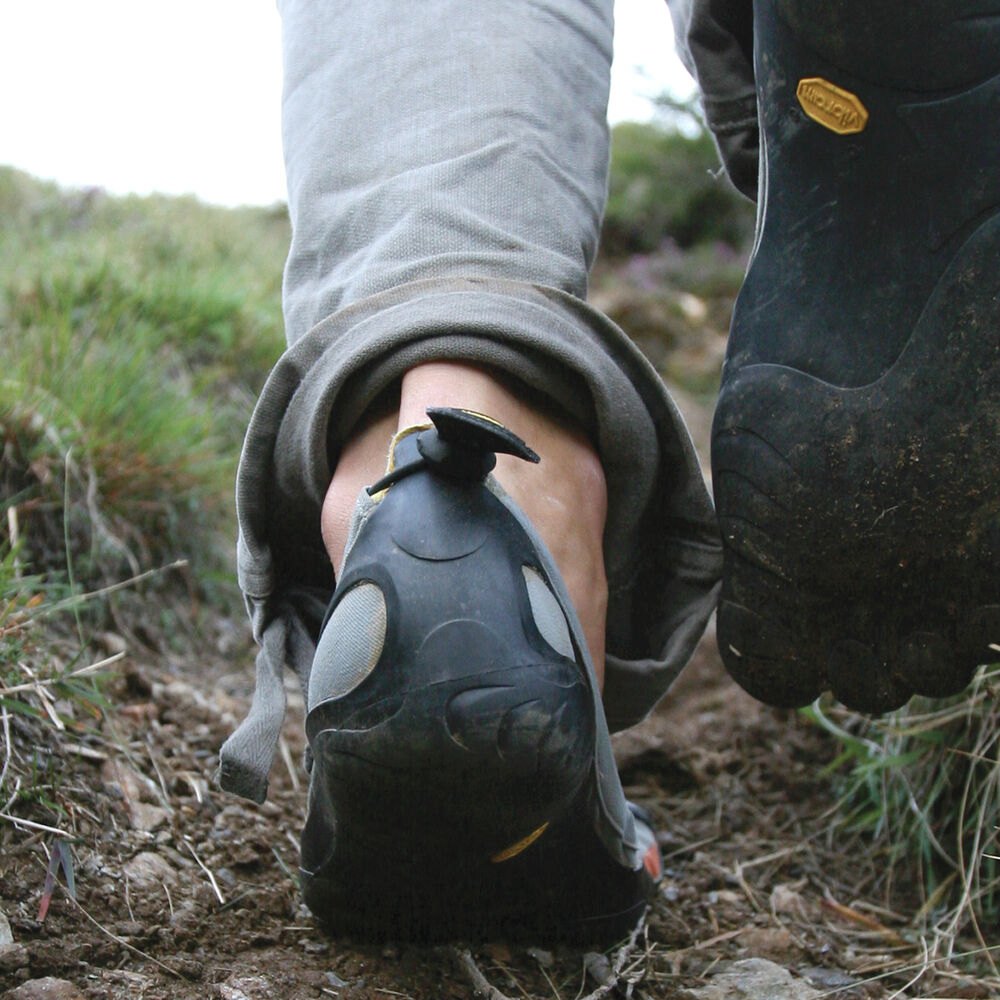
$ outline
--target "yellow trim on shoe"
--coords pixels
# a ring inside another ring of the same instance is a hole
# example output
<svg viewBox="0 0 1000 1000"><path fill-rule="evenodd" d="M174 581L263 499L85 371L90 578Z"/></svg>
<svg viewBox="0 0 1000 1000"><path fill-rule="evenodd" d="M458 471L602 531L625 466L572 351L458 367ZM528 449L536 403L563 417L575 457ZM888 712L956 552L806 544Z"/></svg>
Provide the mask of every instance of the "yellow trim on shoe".
<svg viewBox="0 0 1000 1000"><path fill-rule="evenodd" d="M494 854L490 859L491 863L495 864L504 862L515 857L523 852L542 836L550 825L548 821L523 838L512 845Z"/></svg>
<svg viewBox="0 0 1000 1000"><path fill-rule="evenodd" d="M386 469L386 476L394 471L396 466L395 460L396 448L401 441L413 434L422 432L429 429L433 426L430 422L420 424L411 425L396 432L391 439L388 450ZM373 503L379 503L386 493L389 487L371 495Z"/></svg>

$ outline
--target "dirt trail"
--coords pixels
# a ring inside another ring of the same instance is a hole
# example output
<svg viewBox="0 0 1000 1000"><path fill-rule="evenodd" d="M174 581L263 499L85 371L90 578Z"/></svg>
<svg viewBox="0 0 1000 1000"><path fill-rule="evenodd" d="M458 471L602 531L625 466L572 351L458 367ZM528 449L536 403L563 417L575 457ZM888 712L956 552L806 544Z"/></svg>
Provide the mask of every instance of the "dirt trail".
<svg viewBox="0 0 1000 1000"><path fill-rule="evenodd" d="M133 649L100 734L83 735L55 750L60 800L75 803L62 828L72 834L76 902L60 886L43 921L38 919L48 857L57 840L48 832L0 825L0 993L15 1000L99 998L110 1000L233 1000L490 996L492 1000L599 997L771 1000L805 998L989 997L983 986L952 975L898 992L919 969L922 949L906 930L906 920L873 895L883 873L862 844L831 833L832 784L824 769L838 751L829 738L795 714L767 708L750 699L724 675L710 634L659 710L642 725L615 740L627 794L650 809L661 832L667 874L643 932L633 947L606 960L581 950L479 942L434 948L326 939L300 903L294 877L304 802L300 697L290 688L290 711L268 801L261 807L222 793L213 784L218 748L245 712L251 691L252 659L243 624L223 621L204 645L214 651L205 659L172 662ZM706 415L687 399L691 422L704 445ZM877 978L915 962L912 972Z"/></svg>
<svg viewBox="0 0 1000 1000"><path fill-rule="evenodd" d="M293 878L303 803L299 706L295 705L268 802L261 808L221 793L211 783L219 745L247 704L249 650L211 664L134 662L123 684L113 726L121 743L87 741L65 759L64 781L73 785L77 903L59 890L43 923L36 919L45 876L44 834L3 829L0 904L15 943L0 948L0 984L9 987L48 976L67 981L87 998L204 998L432 997L473 995L475 970L508 997L577 997L598 990L602 967L580 950L472 944L470 965L460 948L422 948L400 943L374 946L323 937L299 902ZM709 638L667 701L648 722L616 740L627 792L650 809L662 830L668 872L642 938L626 959L617 994L654 997L693 997L730 960L765 958L819 988L846 997L881 997L881 984L840 989L915 953L894 928L893 916L859 894L877 878L874 863L827 840L828 786L820 771L834 750L822 736L795 716L758 705L724 677ZM22 987L10 996L59 996Z"/></svg>

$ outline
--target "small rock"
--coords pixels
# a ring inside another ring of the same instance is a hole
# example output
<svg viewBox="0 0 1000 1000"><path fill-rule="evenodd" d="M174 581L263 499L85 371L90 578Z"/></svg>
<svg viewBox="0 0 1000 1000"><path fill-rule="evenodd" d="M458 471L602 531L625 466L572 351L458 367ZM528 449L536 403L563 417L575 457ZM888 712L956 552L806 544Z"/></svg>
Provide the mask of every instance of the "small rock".
<svg viewBox="0 0 1000 1000"><path fill-rule="evenodd" d="M214 874L218 883L228 887L233 887L237 885L237 880L231 870L225 867L219 867L214 870Z"/></svg>
<svg viewBox="0 0 1000 1000"><path fill-rule="evenodd" d="M775 886L770 895L770 906L773 914L787 914L798 917L804 916L806 909L805 902L801 894L787 884L782 883Z"/></svg>
<svg viewBox="0 0 1000 1000"><path fill-rule="evenodd" d="M133 884L140 888L149 889L164 883L173 884L176 880L177 874L167 861L161 855L151 852L142 852L127 863L123 870L125 874Z"/></svg>
<svg viewBox="0 0 1000 1000"><path fill-rule="evenodd" d="M20 986L8 992L5 996L7 1000L85 1000L83 994L70 982L50 977L26 981Z"/></svg>
<svg viewBox="0 0 1000 1000"><path fill-rule="evenodd" d="M741 903L743 898L740 893L730 890L714 890L708 893L708 903L715 905L719 904L728 905L733 905Z"/></svg>
<svg viewBox="0 0 1000 1000"><path fill-rule="evenodd" d="M336 988L343 988L349 985L346 981L342 979L333 971L326 971L325 977L330 986Z"/></svg>
<svg viewBox="0 0 1000 1000"><path fill-rule="evenodd" d="M142 724L149 724L157 720L159 715L159 707L155 701L145 701L122 706L118 709L119 714L137 725Z"/></svg>
<svg viewBox="0 0 1000 1000"><path fill-rule="evenodd" d="M858 980L854 977L840 970L817 967L807 967L799 970L804 977L814 986L823 990L841 990L856 984Z"/></svg>
<svg viewBox="0 0 1000 1000"><path fill-rule="evenodd" d="M202 913L193 903L182 903L175 907L174 911L170 918L170 924L180 937L185 937L195 932L200 926L202 922Z"/></svg>
<svg viewBox="0 0 1000 1000"><path fill-rule="evenodd" d="M176 955L172 957L169 964L177 973L188 980L197 981L203 977L204 973L204 963L196 959L185 956Z"/></svg>
<svg viewBox="0 0 1000 1000"><path fill-rule="evenodd" d="M4 913L0 910L0 946L12 944L14 940L11 928L8 919Z"/></svg>
<svg viewBox="0 0 1000 1000"><path fill-rule="evenodd" d="M170 811L159 805L151 804L157 799L157 788L151 780L120 761L109 759L102 765L101 772L105 788L111 794L122 799L127 807L130 821L133 828L141 832L153 832L164 824L170 816Z"/></svg>
<svg viewBox="0 0 1000 1000"><path fill-rule="evenodd" d="M113 655L127 652L127 642L121 635L108 631L97 633L96 639L98 644L107 655ZM133 672L138 673L138 668L132 667L126 673L127 679Z"/></svg>
<svg viewBox="0 0 1000 1000"><path fill-rule="evenodd" d="M270 1000L275 996L275 992L270 982L262 976L251 975L249 976L232 976L223 984L218 987L219 997L223 1000Z"/></svg>
<svg viewBox="0 0 1000 1000"><path fill-rule="evenodd" d="M765 959L751 958L732 963L726 970L713 977L712 982L707 986L688 991L687 995L693 1000L776 1000L818 1000L823 994L807 985L804 981L795 979L788 970Z"/></svg>
<svg viewBox="0 0 1000 1000"><path fill-rule="evenodd" d="M614 978L611 965L606 955L596 952L587 952L583 957L585 969L589 976L600 986L605 987L610 985L614 982Z"/></svg>
<svg viewBox="0 0 1000 1000"><path fill-rule="evenodd" d="M23 945L14 943L0 944L0 971L12 972L29 965L29 952Z"/></svg>
<svg viewBox="0 0 1000 1000"><path fill-rule="evenodd" d="M802 952L792 935L787 929L776 927L750 927L743 930L737 937L737 943L745 949L749 957L766 959L780 963L794 963L802 957Z"/></svg>
<svg viewBox="0 0 1000 1000"><path fill-rule="evenodd" d="M152 833L164 825L169 820L169 813L161 807L141 802L130 802L129 807L129 815L133 829L142 832Z"/></svg>

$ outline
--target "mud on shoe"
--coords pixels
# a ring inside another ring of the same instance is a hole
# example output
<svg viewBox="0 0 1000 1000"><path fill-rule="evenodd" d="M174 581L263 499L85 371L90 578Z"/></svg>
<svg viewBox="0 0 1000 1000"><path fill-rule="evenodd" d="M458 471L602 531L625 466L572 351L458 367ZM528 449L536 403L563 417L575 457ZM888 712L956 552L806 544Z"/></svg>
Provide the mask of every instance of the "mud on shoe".
<svg viewBox="0 0 1000 1000"><path fill-rule="evenodd" d="M359 501L341 576L319 638L309 683L306 728L312 758L308 816L302 837L301 885L308 906L333 932L426 939L490 934L614 939L633 926L645 907L648 878L612 857L594 830L595 738L594 697L578 628L536 545L488 478L498 451L536 462L538 458L520 439L490 419L464 410L429 410L433 425L403 433L394 443L390 472Z"/></svg>
<svg viewBox="0 0 1000 1000"><path fill-rule="evenodd" d="M878 712L900 705L913 693L939 696L960 691L1000 637L1000 51L1000 2L985 0L808 3L803 0L763 0L754 4L756 68L762 140L757 246L736 308L713 434L713 481L725 549L725 571L717 633L728 671L751 693L771 703L801 706L827 688L851 707Z"/></svg>

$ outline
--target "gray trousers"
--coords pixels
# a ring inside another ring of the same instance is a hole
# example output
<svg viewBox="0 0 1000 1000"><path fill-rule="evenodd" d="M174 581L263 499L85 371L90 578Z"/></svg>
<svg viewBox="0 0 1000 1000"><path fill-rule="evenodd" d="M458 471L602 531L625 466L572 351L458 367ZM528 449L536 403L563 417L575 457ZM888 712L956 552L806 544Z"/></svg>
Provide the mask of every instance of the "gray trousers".
<svg viewBox="0 0 1000 1000"><path fill-rule="evenodd" d="M586 303L587 275L595 254L605 196L608 158L607 98L612 45L612 0L429 0L406 7L397 0L281 0L285 70L283 128L293 236L283 284L288 347L267 381L248 431L238 477L238 573L258 642L257 691L250 716L223 749L222 782L234 791L262 799L284 709L282 669L287 662L307 686L319 621L335 583L320 537L320 510L338 454L356 420L377 396L417 363L447 359L490 365L547 396L586 429L603 462L609 489L605 555L609 586L604 710L610 730L632 726L650 711L688 659L715 605L721 560L712 507L686 429L660 378L620 329Z"/></svg>

